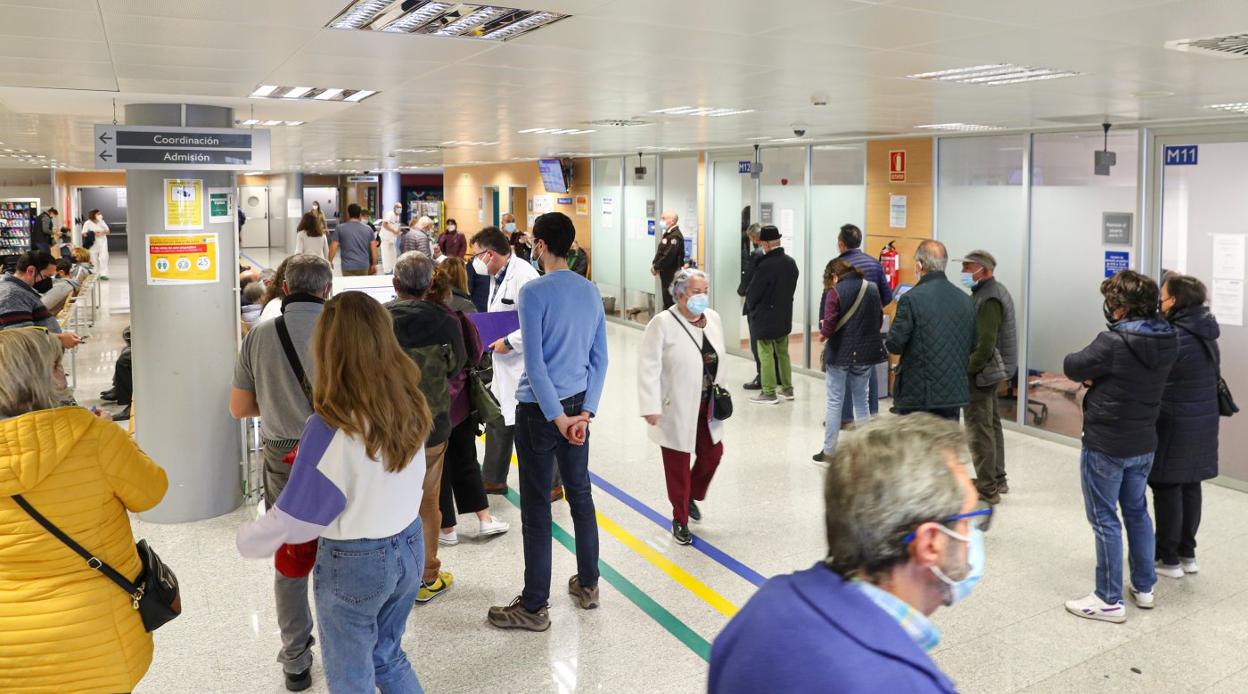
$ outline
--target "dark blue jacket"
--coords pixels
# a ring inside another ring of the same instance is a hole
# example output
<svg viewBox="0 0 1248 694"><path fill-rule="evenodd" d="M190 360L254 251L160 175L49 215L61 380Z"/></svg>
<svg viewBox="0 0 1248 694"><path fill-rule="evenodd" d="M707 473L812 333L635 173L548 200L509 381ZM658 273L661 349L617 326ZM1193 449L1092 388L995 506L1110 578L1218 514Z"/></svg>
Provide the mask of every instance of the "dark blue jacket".
<svg viewBox="0 0 1248 694"><path fill-rule="evenodd" d="M830 367L843 367L873 365L888 360L881 333L882 313L879 296L874 283L854 277L840 280L833 288L824 292L824 302L821 314L821 335L826 339L823 356L824 365ZM851 310L859 293L865 285L866 290L859 308L840 330L836 330L836 325L847 312Z"/></svg>
<svg viewBox="0 0 1248 694"><path fill-rule="evenodd" d="M817 692L824 694L915 694L956 692L954 685L894 619L861 592L821 563L807 570L769 579L717 637L712 647L709 681L709 694L775 694Z"/></svg>
<svg viewBox="0 0 1248 694"><path fill-rule="evenodd" d="M893 300L893 291L883 271L882 266L879 261L859 249L851 249L839 256L864 273L866 279L874 283L878 289L882 307L887 307Z"/></svg>
<svg viewBox="0 0 1248 694"><path fill-rule="evenodd" d="M900 356L894 384L894 405L899 410L923 410L965 407L969 402L969 382L965 371L976 341L976 311L969 296L949 282L944 272L927 272L917 285L898 300L895 316L886 340L887 350Z"/></svg>
<svg viewBox="0 0 1248 694"><path fill-rule="evenodd" d="M1168 319L1176 329L1178 341L1177 357L1168 377L1162 399L1157 425L1158 445L1149 480L1161 484L1194 483L1214 478L1218 473L1218 452L1220 417L1217 396L1217 358L1219 353L1216 341L1220 335L1219 325L1208 309L1202 306L1180 311Z"/></svg>
<svg viewBox="0 0 1248 694"><path fill-rule="evenodd" d="M490 286L491 279L489 275L481 275L476 272L471 260L468 260L466 269L468 278L469 292L471 300L478 312L486 313L488 309Z"/></svg>

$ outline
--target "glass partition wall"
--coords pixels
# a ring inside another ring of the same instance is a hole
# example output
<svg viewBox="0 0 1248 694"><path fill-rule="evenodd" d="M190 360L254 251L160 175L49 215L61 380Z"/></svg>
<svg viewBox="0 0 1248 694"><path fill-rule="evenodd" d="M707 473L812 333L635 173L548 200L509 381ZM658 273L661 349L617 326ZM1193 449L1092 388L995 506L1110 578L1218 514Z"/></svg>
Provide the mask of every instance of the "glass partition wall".
<svg viewBox="0 0 1248 694"><path fill-rule="evenodd" d="M823 272L827 264L839 255L838 240L840 227L845 224L853 224L861 229L866 230L866 195L865 178L866 156L865 144L838 145L816 145L811 151L811 176L810 203L811 217L808 262L802 270L803 276L801 284L808 296L805 331L810 348L808 369L819 370L822 347L819 334L819 323L823 293Z"/></svg>
<svg viewBox="0 0 1248 694"><path fill-rule="evenodd" d="M621 157L594 160L592 168L591 195L591 277L597 285L604 302L604 309L607 316L621 317L624 309L622 274L622 179L624 162Z"/></svg>

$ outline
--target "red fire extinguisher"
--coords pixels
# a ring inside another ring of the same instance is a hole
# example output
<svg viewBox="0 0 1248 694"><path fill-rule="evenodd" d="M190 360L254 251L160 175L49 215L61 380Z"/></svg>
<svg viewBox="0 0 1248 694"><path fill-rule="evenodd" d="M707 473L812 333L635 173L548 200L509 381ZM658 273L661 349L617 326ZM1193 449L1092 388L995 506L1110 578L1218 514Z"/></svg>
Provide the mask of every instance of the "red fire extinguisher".
<svg viewBox="0 0 1248 694"><path fill-rule="evenodd" d="M884 273L892 289L896 290L900 283L899 266L899 253L896 249L893 241L891 241L882 250L878 258Z"/></svg>

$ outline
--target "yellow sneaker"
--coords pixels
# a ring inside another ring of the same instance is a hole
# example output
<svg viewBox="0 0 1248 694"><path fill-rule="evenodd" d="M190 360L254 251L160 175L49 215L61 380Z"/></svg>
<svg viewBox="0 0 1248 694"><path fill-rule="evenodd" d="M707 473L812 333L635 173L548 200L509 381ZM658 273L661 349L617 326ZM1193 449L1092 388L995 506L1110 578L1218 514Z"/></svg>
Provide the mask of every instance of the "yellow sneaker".
<svg viewBox="0 0 1248 694"><path fill-rule="evenodd" d="M447 591L453 585L453 575L449 572L444 571L439 573L438 579L431 583L423 583L415 600L418 603L426 603L432 600L439 595Z"/></svg>

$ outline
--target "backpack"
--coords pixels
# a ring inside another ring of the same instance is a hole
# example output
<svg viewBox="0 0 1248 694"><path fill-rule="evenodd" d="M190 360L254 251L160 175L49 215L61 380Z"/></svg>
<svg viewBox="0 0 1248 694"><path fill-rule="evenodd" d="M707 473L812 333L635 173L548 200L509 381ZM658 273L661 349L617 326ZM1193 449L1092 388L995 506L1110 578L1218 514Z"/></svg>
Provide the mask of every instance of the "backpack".
<svg viewBox="0 0 1248 694"><path fill-rule="evenodd" d="M92 231L84 232L82 241L83 243L83 248L88 249L92 248L95 242L95 233L92 229Z"/></svg>

